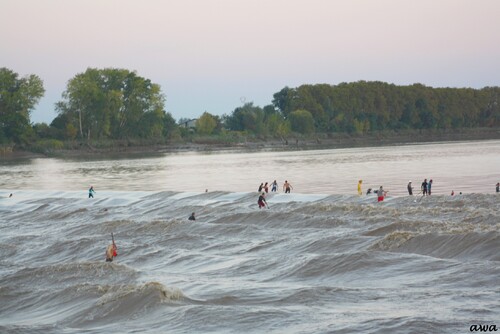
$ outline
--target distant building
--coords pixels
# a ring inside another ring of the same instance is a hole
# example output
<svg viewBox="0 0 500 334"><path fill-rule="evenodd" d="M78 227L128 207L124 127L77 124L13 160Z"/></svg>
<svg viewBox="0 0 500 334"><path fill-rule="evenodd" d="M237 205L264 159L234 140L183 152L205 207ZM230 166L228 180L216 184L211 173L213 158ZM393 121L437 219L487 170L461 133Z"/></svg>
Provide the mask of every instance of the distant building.
<svg viewBox="0 0 500 334"><path fill-rule="evenodd" d="M189 129L196 128L196 123L197 119L192 119L187 121L186 121L179 124L180 127L183 127Z"/></svg>

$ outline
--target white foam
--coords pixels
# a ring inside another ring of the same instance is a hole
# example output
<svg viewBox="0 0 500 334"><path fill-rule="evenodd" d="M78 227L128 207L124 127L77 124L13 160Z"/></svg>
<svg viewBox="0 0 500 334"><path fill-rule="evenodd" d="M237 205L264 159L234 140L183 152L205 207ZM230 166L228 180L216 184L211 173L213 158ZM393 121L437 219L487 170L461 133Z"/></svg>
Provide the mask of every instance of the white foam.
<svg viewBox="0 0 500 334"><path fill-rule="evenodd" d="M268 201L272 200L273 203L277 203L300 202L312 202L322 200L328 197L330 195L322 194L311 194L289 193L288 194L282 193L277 193L275 194L271 194L267 196Z"/></svg>

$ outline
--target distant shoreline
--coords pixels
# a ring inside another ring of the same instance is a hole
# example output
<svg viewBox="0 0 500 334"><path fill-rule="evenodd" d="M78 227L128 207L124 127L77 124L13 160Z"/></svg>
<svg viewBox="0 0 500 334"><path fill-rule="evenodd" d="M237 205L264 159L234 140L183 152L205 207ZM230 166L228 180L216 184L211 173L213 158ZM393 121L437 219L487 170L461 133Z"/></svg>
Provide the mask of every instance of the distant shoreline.
<svg viewBox="0 0 500 334"><path fill-rule="evenodd" d="M323 134L313 135L306 137L290 136L285 140L273 138L253 138L242 142L228 143L219 143L215 142L205 143L200 139L189 142L173 142L165 144L145 145L134 145L128 146L120 145L103 148L96 148L85 145L78 149L69 150L67 149L50 151L46 154L32 152L24 150L15 150L0 154L0 159L36 158L53 157L67 158L90 157L100 158L111 156L144 155L183 152L254 151L268 150L273 151L289 151L323 149L389 146L393 145L480 140L493 140L500 139L500 128L476 128L474 129L446 130L418 130L390 131L378 132L360 135L354 135L339 133L327 135Z"/></svg>

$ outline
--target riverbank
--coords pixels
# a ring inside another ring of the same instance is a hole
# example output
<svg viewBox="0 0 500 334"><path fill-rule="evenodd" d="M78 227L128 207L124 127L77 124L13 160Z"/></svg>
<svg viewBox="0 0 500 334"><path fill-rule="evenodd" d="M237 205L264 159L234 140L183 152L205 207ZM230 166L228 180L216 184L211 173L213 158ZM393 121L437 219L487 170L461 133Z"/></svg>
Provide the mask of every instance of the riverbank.
<svg viewBox="0 0 500 334"><path fill-rule="evenodd" d="M194 137L189 141L173 141L166 143L146 145L139 143L117 141L103 147L98 147L86 144L74 145L72 149L65 149L53 150L43 153L38 153L25 150L10 150L0 154L0 158L5 159L30 158L39 158L48 156L63 157L96 157L130 155L158 154L180 152L227 151L235 150L240 151L259 151L263 150L286 151L359 147L372 147L419 143L449 142L477 140L491 140L500 139L500 128L476 128L474 129L436 130L412 130L375 132L367 134L349 134L345 133L319 134L308 136L290 136L281 139L268 137L244 137L234 141L220 141L211 139Z"/></svg>

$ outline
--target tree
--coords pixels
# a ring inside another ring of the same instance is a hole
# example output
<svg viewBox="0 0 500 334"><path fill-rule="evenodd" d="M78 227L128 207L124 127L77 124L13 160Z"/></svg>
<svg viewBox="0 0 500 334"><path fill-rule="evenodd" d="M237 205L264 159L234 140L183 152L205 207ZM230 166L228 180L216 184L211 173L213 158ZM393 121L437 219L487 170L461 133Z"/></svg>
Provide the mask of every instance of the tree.
<svg viewBox="0 0 500 334"><path fill-rule="evenodd" d="M203 135L208 135L212 134L217 125L217 122L213 115L207 112L204 112L200 118L196 121L196 129L198 134Z"/></svg>
<svg viewBox="0 0 500 334"><path fill-rule="evenodd" d="M68 82L67 88L62 96L63 100L55 105L60 115L65 115L68 119L78 130L79 135L82 139L101 138L110 138L114 139L127 138L153 138L163 135L164 124L163 120L166 116L164 109L164 97L160 90L160 86L125 69L99 69L89 68L83 73L78 74Z"/></svg>
<svg viewBox="0 0 500 334"><path fill-rule="evenodd" d="M274 98L272 102L274 106L286 115L290 110L290 105L294 91L295 90L288 88L290 87L285 86L281 91L274 94L273 97Z"/></svg>
<svg viewBox="0 0 500 334"><path fill-rule="evenodd" d="M257 106L253 106L253 102L248 102L250 103L246 103L241 107L236 108L230 116L226 116L224 119L225 124L228 129L235 131L248 131L258 135L266 133L266 128L264 124L264 112L261 108Z"/></svg>
<svg viewBox="0 0 500 334"><path fill-rule="evenodd" d="M163 136L166 138L170 138L174 137L175 134L179 135L178 132L178 126L175 120L170 112L168 112L167 114L166 112L164 119L163 132Z"/></svg>
<svg viewBox="0 0 500 334"><path fill-rule="evenodd" d="M0 142L6 142L27 143L29 136L33 135L33 131L30 125L30 116L31 112L40 99L44 94L43 81L37 76L32 74L22 78L18 78L18 74L6 68L0 68Z"/></svg>
<svg viewBox="0 0 500 334"><path fill-rule="evenodd" d="M289 119L292 131L294 131L303 134L310 134L314 132L314 120L312 115L309 111L303 110L296 110L289 114Z"/></svg>

